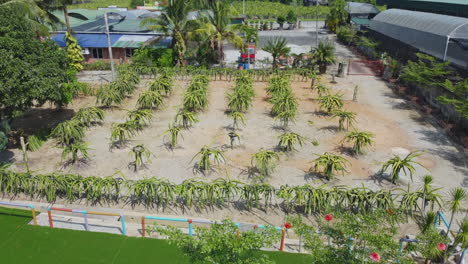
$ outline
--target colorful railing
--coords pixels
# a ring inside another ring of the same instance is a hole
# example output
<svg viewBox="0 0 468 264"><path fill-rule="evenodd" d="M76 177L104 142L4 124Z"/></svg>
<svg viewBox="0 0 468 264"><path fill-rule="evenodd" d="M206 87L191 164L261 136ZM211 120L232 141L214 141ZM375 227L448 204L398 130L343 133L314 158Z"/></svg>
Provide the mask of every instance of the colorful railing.
<svg viewBox="0 0 468 264"><path fill-rule="evenodd" d="M27 208L31 209L32 216L34 225L37 225L36 213L35 209L33 205L26 205L17 203L7 202L0 201L0 205L3 205L12 207L16 207Z"/></svg>

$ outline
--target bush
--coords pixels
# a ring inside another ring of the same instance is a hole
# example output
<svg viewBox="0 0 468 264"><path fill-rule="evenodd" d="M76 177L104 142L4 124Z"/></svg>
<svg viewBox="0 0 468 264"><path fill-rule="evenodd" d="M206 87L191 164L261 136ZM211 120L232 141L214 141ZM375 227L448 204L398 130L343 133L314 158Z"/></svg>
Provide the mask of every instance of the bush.
<svg viewBox="0 0 468 264"><path fill-rule="evenodd" d="M287 22L292 24L297 22L297 16L293 10L291 10L287 13L286 20Z"/></svg>
<svg viewBox="0 0 468 264"><path fill-rule="evenodd" d="M337 38L341 41L347 44L351 44L354 40L356 36L356 32L354 28L350 26L341 26L337 28Z"/></svg>
<svg viewBox="0 0 468 264"><path fill-rule="evenodd" d="M5 149L8 142L8 139L5 133L0 131L0 151L4 150Z"/></svg>
<svg viewBox="0 0 468 264"><path fill-rule="evenodd" d="M277 22L280 26L281 28L282 26L286 21L286 18L283 16L278 16L277 21Z"/></svg>
<svg viewBox="0 0 468 264"><path fill-rule="evenodd" d="M138 6L144 6L145 1L143 0L131 0L130 5L131 8L136 8Z"/></svg>
<svg viewBox="0 0 468 264"><path fill-rule="evenodd" d="M83 64L83 70L111 70L111 67L110 62L109 62L102 60L98 60L92 63L87 63Z"/></svg>
<svg viewBox="0 0 468 264"><path fill-rule="evenodd" d="M152 48L143 48L136 50L132 59L132 64L143 66L156 67L173 67L173 54L172 49Z"/></svg>

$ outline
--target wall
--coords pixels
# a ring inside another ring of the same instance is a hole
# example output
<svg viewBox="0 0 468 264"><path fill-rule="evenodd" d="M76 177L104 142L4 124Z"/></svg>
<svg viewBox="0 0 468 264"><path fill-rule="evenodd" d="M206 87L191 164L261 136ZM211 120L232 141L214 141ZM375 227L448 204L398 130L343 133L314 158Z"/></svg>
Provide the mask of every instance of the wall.
<svg viewBox="0 0 468 264"><path fill-rule="evenodd" d="M120 63L128 61L129 57L128 59L125 55L125 48L112 48L114 62L116 63ZM102 48L103 59L91 58L91 54L87 55L85 55L85 63L92 63L99 60L109 61L110 59L108 48Z"/></svg>

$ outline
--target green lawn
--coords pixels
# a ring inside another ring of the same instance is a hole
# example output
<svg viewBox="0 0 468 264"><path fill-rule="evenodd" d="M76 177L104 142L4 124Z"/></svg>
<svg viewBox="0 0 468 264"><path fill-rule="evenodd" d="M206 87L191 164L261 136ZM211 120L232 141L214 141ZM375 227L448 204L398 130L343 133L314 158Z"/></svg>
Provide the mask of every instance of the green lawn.
<svg viewBox="0 0 468 264"><path fill-rule="evenodd" d="M13 263L17 264L28 263L56 263L79 264L90 263L121 264L150 262L155 263L189 263L188 258L184 257L178 249L169 245L166 241L154 239L130 237L126 237L119 235L60 229L52 229L45 227L26 225L30 220L31 216L29 211L0 208L0 263ZM267 252L271 259L279 263L309 263L307 255L285 253L281 252Z"/></svg>

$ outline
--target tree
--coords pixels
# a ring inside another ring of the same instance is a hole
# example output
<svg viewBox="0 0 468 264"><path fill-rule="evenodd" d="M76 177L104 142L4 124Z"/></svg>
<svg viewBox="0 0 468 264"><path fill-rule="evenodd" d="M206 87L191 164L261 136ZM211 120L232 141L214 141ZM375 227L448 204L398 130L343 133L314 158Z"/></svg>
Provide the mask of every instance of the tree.
<svg viewBox="0 0 468 264"><path fill-rule="evenodd" d="M343 175L346 170L346 164L348 161L344 158L338 155L331 153L327 152L321 155L315 154L319 157L312 161L313 165L309 171L320 172L325 176L327 180L331 180L337 172L341 172Z"/></svg>
<svg viewBox="0 0 468 264"><path fill-rule="evenodd" d="M355 154L362 154L363 152L363 148L370 146L373 142L373 138L376 136L373 133L364 131L353 131L348 133L344 139L344 141L349 142L353 142L353 147L352 149Z"/></svg>
<svg viewBox="0 0 468 264"><path fill-rule="evenodd" d="M320 74L322 74L326 73L328 64L332 64L335 63L336 59L335 50L334 44L325 42L320 42L318 46L312 50L312 58L318 65Z"/></svg>
<svg viewBox="0 0 468 264"><path fill-rule="evenodd" d="M211 41L212 47L217 49L219 62L222 66L224 63L224 46L223 42L227 40L237 48L241 49L244 45L243 40L238 34L240 31L240 27L236 25L231 24L229 13L229 4L224 1L215 1L210 4L211 13L204 14L200 22L199 28L194 31L194 35L199 35L206 36Z"/></svg>
<svg viewBox="0 0 468 264"><path fill-rule="evenodd" d="M447 227L447 232L445 236L448 238L450 231L452 228L453 221L456 213L461 212L465 209L464 204L465 206L468 196L468 194L464 188L460 187L455 187L457 188L452 189L450 193L450 199L447 203L449 209L451 213L451 215L448 228ZM449 247L447 246L444 253L444 259L446 259Z"/></svg>
<svg viewBox="0 0 468 264"><path fill-rule="evenodd" d="M70 68L71 68L77 71L77 72L82 70L84 65L80 64L84 61L84 57L82 53L82 49L79 45L77 40L75 39L71 33L67 32L66 32L65 36L66 40L67 55L69 62Z"/></svg>
<svg viewBox="0 0 468 264"><path fill-rule="evenodd" d="M158 225L148 226L148 232L157 232L168 237L170 244L175 245L186 255L190 258L190 263L211 263L215 264L224 263L228 264L245 263L260 264L267 263L271 263L266 255L262 254L260 250L263 247L271 247L273 243L279 240L279 234L274 227L267 226L263 229L259 229L240 232L238 227L231 220L225 220L221 223L215 223L209 228L196 228L197 236L186 235L178 228L170 226L164 227Z"/></svg>
<svg viewBox="0 0 468 264"><path fill-rule="evenodd" d="M327 26L331 31L336 32L337 28L341 25L345 23L347 19L346 4L345 0L333 0L330 5L330 13L328 14L325 22Z"/></svg>
<svg viewBox="0 0 468 264"><path fill-rule="evenodd" d="M406 176L408 172L412 181L412 175L416 172L415 171L414 165L418 165L424 168L425 167L421 164L413 160L422 154L421 152L410 152L406 157L402 159L398 156L395 155L394 158L393 158L388 161L382 166L381 171L382 173L386 171L389 167L392 167L391 174L390 173L392 183L395 184L399 179L400 172L403 171Z"/></svg>
<svg viewBox="0 0 468 264"><path fill-rule="evenodd" d="M287 42L286 38L282 37L276 37L272 39L269 39L267 43L262 49L267 52L272 54L273 59L272 64L273 69L277 68L277 61L278 57L283 56L285 56L289 54L291 50L290 47L287 47Z"/></svg>
<svg viewBox="0 0 468 264"><path fill-rule="evenodd" d="M174 51L174 62L177 66L181 66L183 64L186 50L186 45L188 33L190 29L190 22L187 17L191 7L191 0L169 0L167 4L163 9L161 16L155 17L149 17L142 20L141 25L146 26L151 30L162 31L164 34L172 37L172 41L171 46ZM159 38L154 40L159 40Z"/></svg>
<svg viewBox="0 0 468 264"><path fill-rule="evenodd" d="M34 38L34 32L26 19L19 10L1 6L0 11L0 51L0 98L0 120L4 119L8 120L17 116L31 107L36 106L40 106L47 102L53 103L58 106L63 106L71 101L73 94L64 83L68 81L69 77L67 74L68 64L66 52L58 47L52 40L39 40Z"/></svg>

